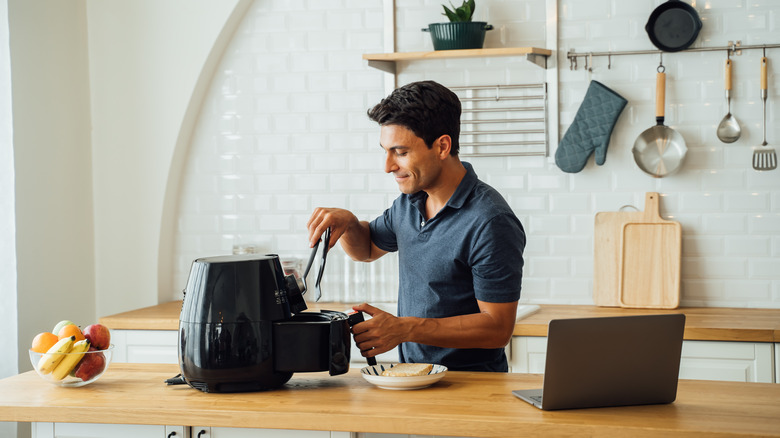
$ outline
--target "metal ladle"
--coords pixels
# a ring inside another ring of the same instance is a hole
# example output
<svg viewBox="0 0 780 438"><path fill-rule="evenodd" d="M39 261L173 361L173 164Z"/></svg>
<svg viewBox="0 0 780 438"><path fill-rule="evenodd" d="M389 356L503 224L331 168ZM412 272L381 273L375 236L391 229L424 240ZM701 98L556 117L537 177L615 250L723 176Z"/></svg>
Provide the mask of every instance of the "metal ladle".
<svg viewBox="0 0 780 438"><path fill-rule="evenodd" d="M741 128L736 118L731 114L730 107L730 95L732 79L731 76L731 60L727 58L725 70L725 90L728 106L728 114L722 119L717 128L717 135L720 140L725 143L732 143L738 140L741 134Z"/></svg>

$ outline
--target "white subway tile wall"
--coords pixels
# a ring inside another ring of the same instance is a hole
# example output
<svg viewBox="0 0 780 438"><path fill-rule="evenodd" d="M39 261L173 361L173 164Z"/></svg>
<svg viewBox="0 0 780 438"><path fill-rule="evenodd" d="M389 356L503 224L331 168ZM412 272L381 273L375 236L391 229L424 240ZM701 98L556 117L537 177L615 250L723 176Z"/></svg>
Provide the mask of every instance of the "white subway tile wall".
<svg viewBox="0 0 780 438"><path fill-rule="evenodd" d="M600 211L615 211L627 204L643 210L645 191L661 192L661 216L683 224L682 305L693 306L780 307L780 170L758 173L751 168L752 147L762 143L759 62L762 50L747 50L733 58L732 112L742 124L742 137L733 145L719 142L715 127L727 111L723 83L726 51L663 54L667 78L666 124L682 134L690 151L680 172L659 180L643 174L634 162L631 149L638 134L655 124L655 75L661 58L656 55L613 56L593 58L592 71L570 69L567 51L653 50L644 28L648 16L663 0L618 1L610 0L558 0L558 50L550 64L558 66L560 135L570 126L592 78L606 84L630 101L615 126L605 165L597 167L592 158L580 174L564 174L549 157L469 158L479 176L501 192L525 225L528 241L521 302L537 303L592 304L594 214ZM191 262L198 257L231 253L233 245L252 244L262 253L278 253L284 258L309 259L306 224L311 211L318 206L350 208L361 220L372 220L399 194L393 180L383 172L383 154L378 145L378 129L364 113L384 96L383 73L368 67L361 54L384 52L382 0L286 1L256 1L227 49L204 106L190 149L181 190L175 252L176 291L184 287ZM780 43L780 3L774 0L692 0L705 25L693 47L723 46L737 39L746 45ZM546 72L520 57L398 63L398 84L431 78L451 87L545 82ZM397 259L391 255L370 264L352 262L337 245L329 255L323 286L323 300L394 302L397 285ZM545 40L547 1L481 0L474 18L496 26L486 37L486 47L525 46L554 47ZM420 31L430 23L442 21L440 0L396 0L397 51L431 51L430 34ZM780 92L780 49L769 49L769 88L767 140L780 149L777 109Z"/></svg>

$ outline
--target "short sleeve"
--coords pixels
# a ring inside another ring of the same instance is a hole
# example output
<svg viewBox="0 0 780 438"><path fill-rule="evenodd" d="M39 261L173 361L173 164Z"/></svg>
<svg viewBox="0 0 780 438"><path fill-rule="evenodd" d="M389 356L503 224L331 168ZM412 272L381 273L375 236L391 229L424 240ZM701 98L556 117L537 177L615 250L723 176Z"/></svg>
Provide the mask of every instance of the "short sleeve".
<svg viewBox="0 0 780 438"><path fill-rule="evenodd" d="M395 202L392 207L388 209L380 216L374 219L369 225L371 241L379 248L384 251L393 252L398 251L398 245L396 233L393 227L393 215L392 211L396 204Z"/></svg>
<svg viewBox="0 0 780 438"><path fill-rule="evenodd" d="M499 303L517 301L520 296L522 280L522 273L524 262L523 255L526 239L522 224L514 215L504 214L499 214L486 223L480 232L473 248L471 262L475 294L476 300Z"/></svg>

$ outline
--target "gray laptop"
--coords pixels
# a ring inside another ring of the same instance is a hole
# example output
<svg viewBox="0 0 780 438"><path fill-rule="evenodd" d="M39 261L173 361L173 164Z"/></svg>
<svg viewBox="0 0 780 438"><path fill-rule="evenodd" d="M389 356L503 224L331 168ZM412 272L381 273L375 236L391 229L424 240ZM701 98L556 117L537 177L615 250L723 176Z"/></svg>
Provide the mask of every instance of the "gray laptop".
<svg viewBox="0 0 780 438"><path fill-rule="evenodd" d="M671 403L676 397L685 318L683 314L652 315L552 320L549 325L543 389L519 390L511 391L514 395L541 409L546 410Z"/></svg>

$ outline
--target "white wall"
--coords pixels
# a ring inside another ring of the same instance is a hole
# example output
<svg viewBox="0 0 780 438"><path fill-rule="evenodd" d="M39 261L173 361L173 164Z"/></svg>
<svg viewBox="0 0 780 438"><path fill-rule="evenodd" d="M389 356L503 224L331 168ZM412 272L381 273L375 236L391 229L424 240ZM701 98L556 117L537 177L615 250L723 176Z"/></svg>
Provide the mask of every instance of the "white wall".
<svg viewBox="0 0 780 438"><path fill-rule="evenodd" d="M743 135L736 143L724 144L717 139L716 126L727 111L723 85L726 52L675 53L662 56L667 76L666 124L681 133L689 149L685 164L679 173L667 178L653 179L642 174L634 163L630 150L637 136L655 123L654 110L655 76L660 57L653 55L612 57L612 69L607 69L607 58L596 58L592 78L607 84L628 99L629 103L614 132L607 161L602 168L592 165L579 175L561 178L558 187L572 194L587 194L583 212L615 209L627 201L642 206L642 191L658 191L665 195L661 204L662 215L679 221L683 227L682 291L683 305L754 307L780 307L780 183L780 171L756 172L751 167L752 147L761 143L761 103L759 97L759 49L733 57L732 111L742 125ZM570 71L564 56L567 51L653 49L644 29L647 18L660 1L624 2L599 1L586 4L575 1L561 2L560 53L561 121L564 128L572 120L585 92L590 75L582 69ZM747 45L780 43L777 17L780 5L777 1L709 0L694 2L705 25L694 47L727 46L729 39ZM769 59L768 137L770 144L780 144L777 110L780 97L780 49L766 51ZM540 250L551 249L568 233L556 229L547 247L537 247L535 253L551 262ZM575 264L566 273L579 284L588 277L574 274ZM552 220L567 210L551 211L549 216ZM561 208L551 201L565 201L551 197L549 208Z"/></svg>
<svg viewBox="0 0 780 438"><path fill-rule="evenodd" d="M664 58L668 80L667 124L683 134L690 152L680 173L658 180L642 173L633 161L630 150L638 134L654 124L654 80L659 58L652 56L613 57L611 70L604 59L597 59L592 73L568 70L567 51L653 49L643 28L651 11L662 2L558 1L561 135L565 132L579 107L591 76L616 90L630 100L614 131L605 166L590 163L580 174L563 174L550 159L527 157L470 159L479 175L505 195L526 226L528 236L523 301L553 303L592 303L594 213L632 204L642 210L646 191L662 192L661 215L680 221L683 227L683 305L751 307L780 307L780 261L780 171L758 173L750 168L751 146L759 143L758 52L752 50L734 58L735 74L732 109L743 124L743 138L728 146L715 138L715 127L727 110L722 87L725 52L667 54ZM361 53L381 52L381 1L339 1L337 9L314 1L255 2L219 69L193 140L181 193L172 299L179 298L193 257L229 253L234 243L255 243L261 251L306 256L306 221L313 207L324 205L351 208L363 219L375 218L397 195L397 187L382 172L381 150L377 147L378 131L365 116L365 110L382 98L382 74L359 61ZM728 40L740 40L745 44L776 43L778 4L771 1L712 0L695 5L706 24L696 46L725 46ZM519 57L400 63L398 84L430 78L451 86L544 82L545 71ZM546 1L521 2L482 0L477 16L497 25L488 36L486 47L545 45ZM331 255L328 262L326 298L384 300L396 267L391 262L374 271ZM397 51L431 50L429 35L419 31L430 22L440 21L440 1L397 1ZM780 60L780 49L770 49L769 142L778 141L774 102L780 98L780 82L770 59Z"/></svg>
<svg viewBox="0 0 780 438"><path fill-rule="evenodd" d="M67 318L85 326L95 319L91 159L90 141L89 92L86 50L85 2L8 1L13 112L13 142L15 183L16 249L19 357L19 369L25 371L31 369L27 348L36 333L51 330L58 321Z"/></svg>
<svg viewBox="0 0 780 438"><path fill-rule="evenodd" d="M0 351L4 352L4 359L0 365L0 379L17 374L18 370L18 342L16 282L15 220L14 209L15 199L14 186L13 131L11 96L11 61L9 52L8 1L0 1L0 64L0 330L7 335L0 338ZM0 424L0 436L16 436L16 423L4 422Z"/></svg>
<svg viewBox="0 0 780 438"><path fill-rule="evenodd" d="M208 59L217 40L240 2L158 2L14 0L8 2L10 57L13 105L13 159L2 163L14 166L13 172L2 173L4 178L15 177L14 183L2 186L16 191L1 198L15 205L15 222L17 287L13 289L14 276L3 271L2 282L16 292L14 299L3 300L3 309L18 316L18 369L31 370L26 350L35 334L50 329L63 318L86 326L104 315L158 303L157 272L166 189L179 185L172 156L177 140L186 142L195 116L187 113L191 99L197 115L197 84L208 83ZM2 267L14 270L10 261ZM12 220L6 229L13 233Z"/></svg>
<svg viewBox="0 0 780 438"><path fill-rule="evenodd" d="M92 119L92 171L94 182L95 283L98 315L106 315L159 303L158 289L167 290L165 280L158 279L158 266L167 264L167 258L160 258L161 251L167 251L164 214L177 199L168 195L169 187L178 187L178 173L175 152L178 141L188 139L192 116L189 109L197 114L199 89L210 80L208 73L209 57L220 55L211 51L233 14L240 16L247 1L223 1L143 0L139 1L99 0L88 2L87 12Z"/></svg>

